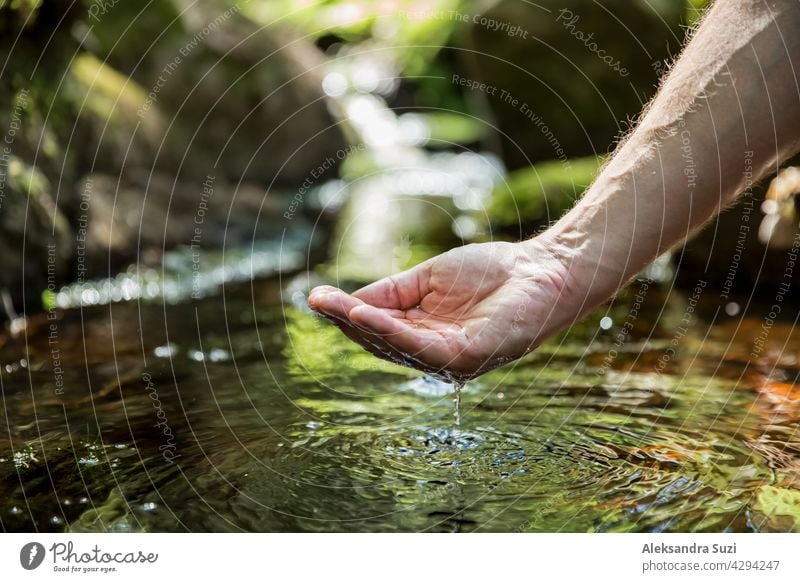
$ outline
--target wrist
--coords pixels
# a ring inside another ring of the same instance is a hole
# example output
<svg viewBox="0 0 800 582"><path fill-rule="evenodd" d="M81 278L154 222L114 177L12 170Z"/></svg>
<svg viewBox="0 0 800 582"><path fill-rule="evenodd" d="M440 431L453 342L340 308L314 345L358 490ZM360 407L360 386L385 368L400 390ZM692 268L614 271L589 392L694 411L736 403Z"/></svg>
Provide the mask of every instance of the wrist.
<svg viewBox="0 0 800 582"><path fill-rule="evenodd" d="M546 252L553 263L557 265L563 279L562 306L566 312L578 311L575 317L580 317L593 308L610 298L627 280L624 271L626 257L614 257L616 249L611 246L613 242L609 237L595 235L590 227L573 216L567 215L546 231L523 243L528 252Z"/></svg>

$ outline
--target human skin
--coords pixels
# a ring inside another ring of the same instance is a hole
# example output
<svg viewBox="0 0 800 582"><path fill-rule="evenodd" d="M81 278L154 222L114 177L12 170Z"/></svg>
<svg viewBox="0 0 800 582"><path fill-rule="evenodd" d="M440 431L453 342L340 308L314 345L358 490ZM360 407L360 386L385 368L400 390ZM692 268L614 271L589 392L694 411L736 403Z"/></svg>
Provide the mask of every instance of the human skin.
<svg viewBox="0 0 800 582"><path fill-rule="evenodd" d="M780 162L800 150L800 13L799 0L727 0L714 4L634 129L622 143L578 204L546 231L532 239L517 243L495 242L462 246L433 258L409 270L378 281L350 294L328 285L312 289L308 305L337 325L348 337L376 355L450 379L465 381L531 352L549 336L580 319L593 308L607 300L654 259L698 229L746 188L749 171L756 180L775 170Z"/></svg>

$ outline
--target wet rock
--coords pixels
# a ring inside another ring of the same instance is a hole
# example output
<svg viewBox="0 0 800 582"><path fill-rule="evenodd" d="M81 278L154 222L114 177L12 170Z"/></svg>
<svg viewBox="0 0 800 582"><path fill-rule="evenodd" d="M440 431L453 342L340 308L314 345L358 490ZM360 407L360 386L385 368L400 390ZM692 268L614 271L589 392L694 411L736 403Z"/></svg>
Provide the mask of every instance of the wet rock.
<svg viewBox="0 0 800 582"><path fill-rule="evenodd" d="M72 244L69 225L54 203L51 184L41 172L14 156L0 155L0 254L3 258L3 268L0 272L0 287L7 290L17 312L27 308L37 309L41 304L41 294L49 285L56 286L65 281L72 252Z"/></svg>
<svg viewBox="0 0 800 582"><path fill-rule="evenodd" d="M78 260L82 274L86 277L111 276L118 267L137 262L159 264L164 252L180 245L200 249L246 246L257 240L279 237L285 226L282 216L283 204L261 187L247 183L236 186L210 176L193 181L180 181L169 175L141 171L127 173L123 179L101 174L88 175L80 181L77 194L81 201L76 240L85 239L83 258L78 252ZM302 218L293 225L299 228Z"/></svg>
<svg viewBox="0 0 800 582"><path fill-rule="evenodd" d="M0 58L5 64L0 79L0 130L4 146L13 155L36 168L52 185L52 196L62 209L60 184L70 185L77 175L74 169L78 156L77 149L64 147L74 128L74 115L69 98L64 75L74 58L78 42L72 34L73 28L85 14L85 7L80 3L57 0L50 2L24 0L19 2L4 2L0 8Z"/></svg>
<svg viewBox="0 0 800 582"><path fill-rule="evenodd" d="M84 53L77 56L71 64L65 80L65 93L74 106L74 128L58 136L66 149L72 152L77 171L119 173L122 168L153 167L160 156L166 159L180 154L169 150L165 152L163 140L169 120L155 110L152 115L140 116L139 111L147 104L147 90L142 86L91 54ZM63 203L73 210L78 204L78 199L68 198Z"/></svg>
<svg viewBox="0 0 800 582"><path fill-rule="evenodd" d="M279 237L286 225L266 194L273 182L299 183L344 142L320 86L321 55L313 45L270 27L262 29L240 13L240 7L216 3L159 2L146 8L122 3L98 7L58 0L46 3L26 2L0 5L0 56L9 65L0 79L0 139L5 138L14 116L22 117L2 169L7 170L11 159L22 169L4 182L4 199L0 213L0 245L6 261L0 284L9 288L18 311L24 298L29 312L46 286L115 274L117 269L135 261L157 265L166 249L186 244L206 248L245 244L255 239ZM48 271L48 244L56 247L57 265ZM19 94L30 99L23 114L15 111ZM291 224L292 232L308 226L300 215ZM212 180L213 195L203 198L203 184Z"/></svg>
<svg viewBox="0 0 800 582"><path fill-rule="evenodd" d="M164 123L163 142L147 165L192 178L214 172L229 179L289 184L301 183L318 164L346 144L343 135L328 109L329 103L321 88L323 55L310 43L275 26L261 27L243 15L240 6L210 1L192 2L177 1L146 9L139 17L140 7L115 6L97 26L98 52L102 60L106 53L115 68L135 81L146 93L134 119L146 123ZM114 45L123 32L127 41L120 46ZM176 22L164 32L163 22Z"/></svg>

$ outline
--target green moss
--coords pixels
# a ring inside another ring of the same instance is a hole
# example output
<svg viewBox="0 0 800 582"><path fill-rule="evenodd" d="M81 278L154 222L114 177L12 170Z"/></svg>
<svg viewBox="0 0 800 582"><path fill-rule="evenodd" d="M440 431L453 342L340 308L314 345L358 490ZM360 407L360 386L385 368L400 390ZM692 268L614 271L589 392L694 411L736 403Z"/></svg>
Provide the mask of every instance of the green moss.
<svg viewBox="0 0 800 582"><path fill-rule="evenodd" d="M11 156L8 165L8 183L14 191L25 193L30 196L37 198L50 191L50 185L46 177L37 169L28 165L22 160L15 156Z"/></svg>
<svg viewBox="0 0 800 582"><path fill-rule="evenodd" d="M575 201L592 182L602 162L602 157L589 157L570 160L566 162L556 161L544 162L511 173L505 182L497 187L492 194L488 210L491 221L500 226L511 226L523 223L532 223L557 219L564 212L572 206Z"/></svg>
<svg viewBox="0 0 800 582"><path fill-rule="evenodd" d="M111 490L105 502L97 505L83 514L73 523L66 528L69 533L83 533L144 531L139 528L121 489L117 487Z"/></svg>
<svg viewBox="0 0 800 582"><path fill-rule="evenodd" d="M147 98L146 91L126 76L116 71L92 55L88 54L82 54L75 59L71 68L71 78L73 85L74 96L78 104L85 103L79 110L83 116L88 108L90 114L97 116L102 120L117 121L136 119L136 114L138 110L145 102Z"/></svg>

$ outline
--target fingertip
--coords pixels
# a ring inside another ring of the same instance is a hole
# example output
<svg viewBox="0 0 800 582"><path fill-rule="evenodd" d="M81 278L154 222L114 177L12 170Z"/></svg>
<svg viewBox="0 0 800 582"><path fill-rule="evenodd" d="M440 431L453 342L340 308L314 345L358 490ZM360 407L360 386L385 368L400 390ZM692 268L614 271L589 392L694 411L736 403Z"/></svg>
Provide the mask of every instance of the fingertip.
<svg viewBox="0 0 800 582"><path fill-rule="evenodd" d="M363 302L336 288L326 286L319 291L309 296L308 301L309 305L314 311L343 320L347 320L349 311Z"/></svg>
<svg viewBox="0 0 800 582"><path fill-rule="evenodd" d="M322 288L316 288L312 289L307 298L307 303L311 309L316 311L320 311L322 306L324 302L324 297L327 293L326 291L320 290Z"/></svg>
<svg viewBox="0 0 800 582"><path fill-rule="evenodd" d="M325 294L338 291L342 291L335 287L328 285L322 285L312 288L309 293L309 300L312 296Z"/></svg>

